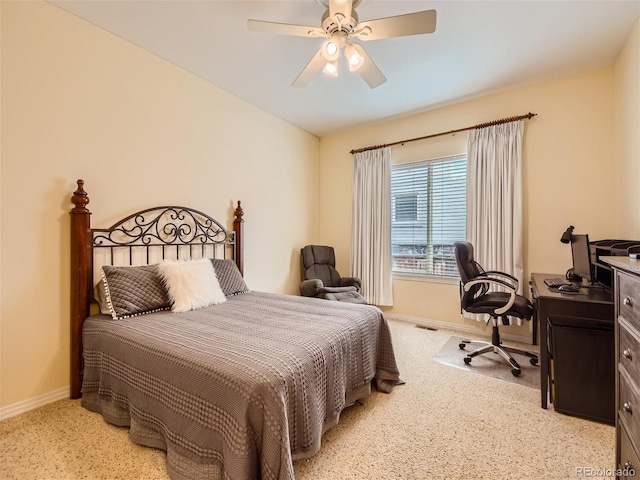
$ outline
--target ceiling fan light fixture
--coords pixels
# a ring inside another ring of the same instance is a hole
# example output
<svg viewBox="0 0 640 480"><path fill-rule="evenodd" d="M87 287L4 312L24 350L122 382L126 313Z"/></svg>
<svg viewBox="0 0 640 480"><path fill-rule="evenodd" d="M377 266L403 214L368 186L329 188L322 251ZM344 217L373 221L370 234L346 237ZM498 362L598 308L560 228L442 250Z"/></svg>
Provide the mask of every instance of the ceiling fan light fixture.
<svg viewBox="0 0 640 480"><path fill-rule="evenodd" d="M327 61L323 69L323 73L333 76L338 76L338 64L337 60L332 60L334 61Z"/></svg>
<svg viewBox="0 0 640 480"><path fill-rule="evenodd" d="M329 62L335 62L339 55L339 47L337 43L330 39L323 44L322 53L324 58Z"/></svg>
<svg viewBox="0 0 640 480"><path fill-rule="evenodd" d="M345 47L344 54L348 62L350 71L357 71L361 67L364 62L365 56L364 51L360 45L356 44L350 44Z"/></svg>
<svg viewBox="0 0 640 480"><path fill-rule="evenodd" d="M376 88L386 82L386 78L359 43L349 44L349 40L366 41L426 34L435 32L437 15L436 10L427 10L360 22L359 17L355 10L365 0L315 0L325 8L320 27L248 19L247 24L249 31L305 37L324 37L324 42L291 85L302 88L321 70L328 74L337 76L340 51L344 48L344 54L349 66L350 71L356 71L371 89Z"/></svg>

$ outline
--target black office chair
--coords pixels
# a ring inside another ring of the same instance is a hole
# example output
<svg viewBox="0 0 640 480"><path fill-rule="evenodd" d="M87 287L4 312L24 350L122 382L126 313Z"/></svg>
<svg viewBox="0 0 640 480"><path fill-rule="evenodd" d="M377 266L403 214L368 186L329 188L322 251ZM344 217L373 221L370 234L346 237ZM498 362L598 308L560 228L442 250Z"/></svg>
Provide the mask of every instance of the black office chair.
<svg viewBox="0 0 640 480"><path fill-rule="evenodd" d="M492 341L464 340L459 344L459 348L464 350L467 345L472 343L483 345L467 355L464 359L465 364L469 365L474 357L489 352L498 353L512 366L512 373L515 377L521 374L521 368L518 363L509 353L518 353L528 356L532 365L538 365L538 356L530 352L502 345L499 329L499 318L504 324L509 326L509 317L515 317L530 320L533 314L533 306L527 298L516 293L518 289L518 280L514 277L503 272L493 271L484 271L480 265L474 260L474 253L472 244L468 242L455 242L455 249L456 261L461 281L461 310L476 314L488 314L493 323ZM508 292L492 291L492 287L503 286Z"/></svg>

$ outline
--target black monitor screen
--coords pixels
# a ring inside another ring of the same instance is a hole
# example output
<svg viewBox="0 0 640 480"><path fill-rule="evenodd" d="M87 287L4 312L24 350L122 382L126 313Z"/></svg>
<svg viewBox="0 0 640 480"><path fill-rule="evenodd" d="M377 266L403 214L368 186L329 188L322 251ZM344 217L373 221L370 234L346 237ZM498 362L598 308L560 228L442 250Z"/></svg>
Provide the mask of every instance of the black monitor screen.
<svg viewBox="0 0 640 480"><path fill-rule="evenodd" d="M571 237L571 245L574 273L581 276L585 280L592 284L594 280L592 269L591 257L590 252L588 235L584 234L573 234Z"/></svg>

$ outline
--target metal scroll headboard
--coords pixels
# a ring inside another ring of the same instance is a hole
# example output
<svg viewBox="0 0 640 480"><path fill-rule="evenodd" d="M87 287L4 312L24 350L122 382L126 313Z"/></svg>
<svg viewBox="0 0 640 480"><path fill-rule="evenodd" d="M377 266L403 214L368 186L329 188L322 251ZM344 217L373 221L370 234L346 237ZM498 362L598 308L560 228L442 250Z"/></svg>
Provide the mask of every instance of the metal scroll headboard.
<svg viewBox="0 0 640 480"><path fill-rule="evenodd" d="M227 258L229 252L232 258L236 259L236 232L226 230L218 221L199 211L187 207L163 206L148 209L135 213L106 229L92 229L93 235L94 263L99 256L105 260L102 264L151 264L168 258L175 259L187 259L203 257L212 258Z"/></svg>

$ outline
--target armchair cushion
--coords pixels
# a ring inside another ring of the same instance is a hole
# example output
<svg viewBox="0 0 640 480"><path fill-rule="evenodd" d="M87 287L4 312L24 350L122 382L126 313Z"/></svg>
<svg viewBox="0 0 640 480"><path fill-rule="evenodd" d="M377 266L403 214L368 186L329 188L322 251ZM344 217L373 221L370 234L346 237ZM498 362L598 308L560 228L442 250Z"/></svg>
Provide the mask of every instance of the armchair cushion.
<svg viewBox="0 0 640 480"><path fill-rule="evenodd" d="M308 245L301 249L301 253L302 275L304 280L315 279L320 279L325 287L350 286L354 286L359 292L361 284L361 280L356 277L341 277L335 268L335 253L333 247L317 245Z"/></svg>
<svg viewBox="0 0 640 480"><path fill-rule="evenodd" d="M303 273L303 278L306 280L315 278L321 280L325 286L334 286L339 285L340 280L340 276L335 267L335 254L332 247L324 246L310 245L305 247L301 250L301 254Z"/></svg>

